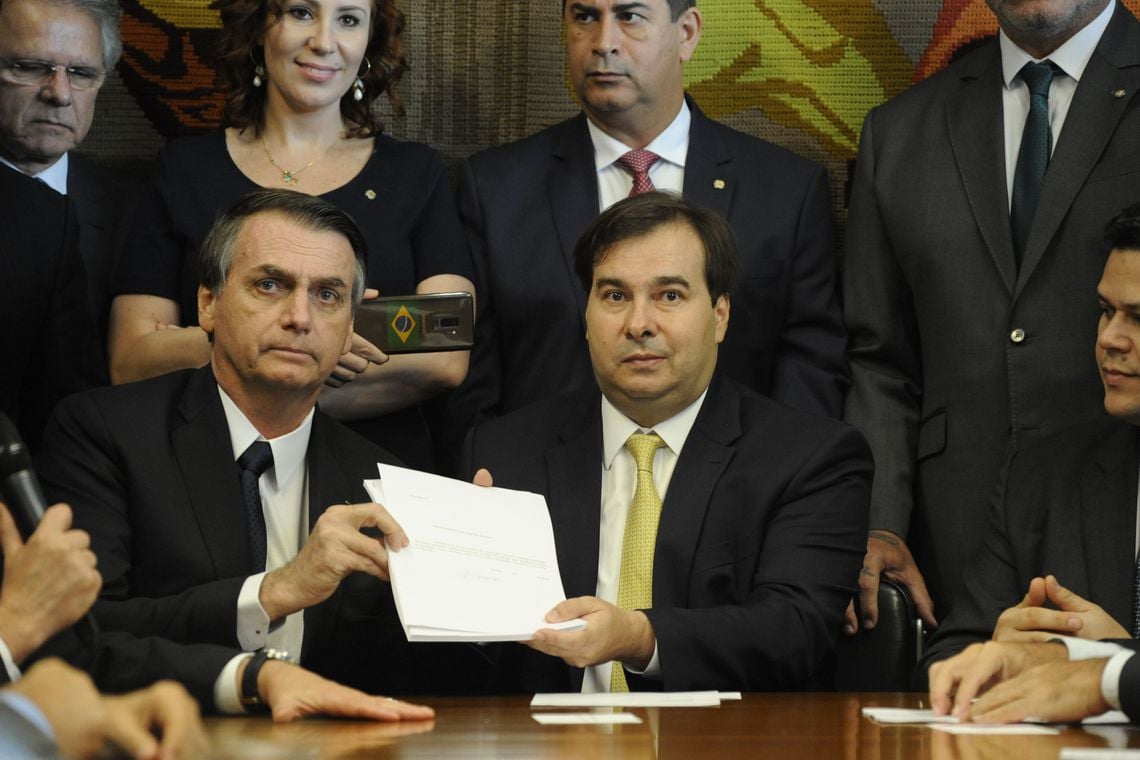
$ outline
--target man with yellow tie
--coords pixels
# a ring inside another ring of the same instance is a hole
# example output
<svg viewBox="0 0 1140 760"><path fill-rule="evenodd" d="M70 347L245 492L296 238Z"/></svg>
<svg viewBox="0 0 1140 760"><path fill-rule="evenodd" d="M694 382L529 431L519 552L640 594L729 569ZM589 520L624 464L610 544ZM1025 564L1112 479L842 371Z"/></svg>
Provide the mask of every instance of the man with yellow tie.
<svg viewBox="0 0 1140 760"><path fill-rule="evenodd" d="M825 417L792 411L716 373L717 353L729 323L730 296L739 266L733 233L722 217L671 194L650 191L617 203L592 222L575 249L575 270L587 293L585 318L590 357L598 388L539 402L476 428L466 453L469 474L487 468L498 485L545 494L550 511L567 600L549 613L548 622L581 617L589 624L583 632L539 631L529 645L500 653L501 691L688 689L789 690L810 685L833 644L861 564L873 464L867 445L855 428Z"/></svg>

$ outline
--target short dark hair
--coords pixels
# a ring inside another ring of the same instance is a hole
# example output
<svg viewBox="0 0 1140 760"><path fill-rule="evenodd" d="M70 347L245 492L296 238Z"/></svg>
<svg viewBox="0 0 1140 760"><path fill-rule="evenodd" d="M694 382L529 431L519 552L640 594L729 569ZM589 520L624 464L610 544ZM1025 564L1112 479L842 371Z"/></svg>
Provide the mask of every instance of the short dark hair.
<svg viewBox="0 0 1140 760"><path fill-rule="evenodd" d="M1124 209L1106 225L1104 236L1109 251L1116 250L1127 250L1140 251L1140 203L1135 203Z"/></svg>
<svg viewBox="0 0 1140 760"><path fill-rule="evenodd" d="M219 79L226 92L224 111L224 125L242 129L252 127L256 135L263 129L266 89L252 85L255 66L264 63L264 53L257 41L273 18L279 18L283 12L284 0L212 0L210 7L219 11L222 27L218 33L216 53ZM365 52L364 73L359 76L364 88L364 98L356 101L351 86L340 100L341 115L350 126L347 132L348 137L368 137L381 133L384 129L370 106L379 95L385 94L398 115L402 110L402 104L394 89L409 66L401 38L406 18L393 0L372 0L370 37Z"/></svg>
<svg viewBox="0 0 1140 760"><path fill-rule="evenodd" d="M199 257L199 284L217 295L223 286L237 252L237 241L245 224L251 217L261 214L277 214L313 231L332 232L342 235L351 245L355 259L355 272L352 285L352 307L354 312L362 300L365 284L366 243L363 235L350 215L321 198L290 190L278 189L261 189L244 195L229 209L218 216L202 244Z"/></svg>
<svg viewBox="0 0 1140 760"><path fill-rule="evenodd" d="M706 283L713 303L734 289L739 273L738 247L733 230L725 219L714 211L696 206L675 193L652 191L627 198L610 207L594 220L579 239L574 252L575 271L587 293L592 290L594 266L605 258L617 244L646 235L663 226L674 224L686 225L698 236L704 249Z"/></svg>
<svg viewBox="0 0 1140 760"><path fill-rule="evenodd" d="M670 8L671 16L671 21L676 21L679 16L687 9L696 6L696 0L668 0L668 4ZM565 13L566 0L562 0L562 12Z"/></svg>

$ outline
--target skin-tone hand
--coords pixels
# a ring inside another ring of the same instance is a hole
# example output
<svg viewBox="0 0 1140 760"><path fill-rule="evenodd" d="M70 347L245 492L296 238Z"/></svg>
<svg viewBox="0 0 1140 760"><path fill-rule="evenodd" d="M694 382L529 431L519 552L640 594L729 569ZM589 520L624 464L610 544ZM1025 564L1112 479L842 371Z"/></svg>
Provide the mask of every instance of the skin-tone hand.
<svg viewBox="0 0 1140 760"><path fill-rule="evenodd" d="M104 697L97 692L89 676L56 659L49 659L37 663L11 688L36 703L52 726L62 756L83 758L104 757L108 741L138 760L157 758L196 758L202 755L207 745L196 703L180 685L172 682L160 682L146 689L115 697Z"/></svg>
<svg viewBox="0 0 1140 760"><path fill-rule="evenodd" d="M284 566L267 574L260 585L259 600L271 621L324 601L334 592L342 579L352 572L365 572L387 582L387 551L396 551L408 545L407 536L392 516L380 505L373 503L330 506L319 518L308 540L296 557ZM385 536L386 542L362 533L362 528L376 528Z"/></svg>
<svg viewBox="0 0 1140 760"><path fill-rule="evenodd" d="M877 529L869 531L867 550L859 578L859 603L863 628L870 630L877 626L878 612L878 594L880 578L884 577L906 587L918 614L928 629L937 628L933 607L933 602L927 590L924 579L919 571L909 550L902 538L892 532ZM847 608L844 632L849 635L855 635L861 626L855 610L855 601L851 600Z"/></svg>
<svg viewBox="0 0 1140 760"><path fill-rule="evenodd" d="M19 663L51 636L75 622L92 606L101 587L101 577L96 568L96 557L89 548L90 540L86 532L71 528L72 514L68 505L58 504L46 510L38 527L25 545L8 510L0 503L0 544L4 557L4 575L0 595L0 636L9 648L15 661Z"/></svg>
<svg viewBox="0 0 1140 760"><path fill-rule="evenodd" d="M1129 638L1130 634L1099 606L1088 601L1060 585L1054 576L1032 579L1026 595L1019 604L1006 610L1000 615L993 634L993 640L1004 642L1021 642L1044 641L1061 634L1093 640L1112 638ZM1045 603L1052 603L1057 610L1044 608Z"/></svg>
<svg viewBox="0 0 1140 760"><path fill-rule="evenodd" d="M333 682L295 665L279 661L269 661L264 664L258 675L258 691L264 703L269 704L274 722L288 722L314 715L322 715L380 721L427 720L435 716L432 708L385 697L374 696ZM246 665L242 664L237 677L239 684Z"/></svg>
<svg viewBox="0 0 1140 760"><path fill-rule="evenodd" d="M986 642L972 645L956 656L933 664L929 671L929 694L932 709L936 715L951 714L960 718L968 718L971 702L974 697L1007 680L1035 666L1046 663L1067 660L1067 651L1061 643L1004 643Z"/></svg>
<svg viewBox="0 0 1140 760"><path fill-rule="evenodd" d="M340 356L338 363L325 383L329 387L336 388L354 380L361 374L365 372L370 364L382 364L388 361L389 357L381 350L373 344L358 334L353 333L349 350ZM379 291L375 289L365 289L363 300L373 300L379 296Z"/></svg>
<svg viewBox="0 0 1140 760"><path fill-rule="evenodd" d="M560 631L541 628L527 645L541 652L560 658L575 667L585 667L612 660L620 661L637 670L645 669L652 657L656 642L652 627L646 615L639 610L624 610L595 597L587 596L563 601L546 615L546 622L554 623L580 618L586 621L587 629L578 631Z"/></svg>
<svg viewBox="0 0 1140 760"><path fill-rule="evenodd" d="M1107 658L1047 663L1030 669L1014 679L998 684L970 707L969 720L980 723L1005 723L1018 722L1030 716L1052 722L1073 722L1110 709L1101 692L1101 679Z"/></svg>
<svg viewBox="0 0 1140 760"><path fill-rule="evenodd" d="M473 479L473 484L484 487L491 487L493 484L493 479L490 472L486 468L482 468L476 472Z"/></svg>

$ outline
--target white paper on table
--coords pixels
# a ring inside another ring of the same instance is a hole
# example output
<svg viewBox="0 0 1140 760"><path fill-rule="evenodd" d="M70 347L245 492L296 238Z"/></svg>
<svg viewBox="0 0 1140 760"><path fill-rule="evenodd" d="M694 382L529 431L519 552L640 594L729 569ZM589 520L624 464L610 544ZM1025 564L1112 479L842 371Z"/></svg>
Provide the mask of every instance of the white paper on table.
<svg viewBox="0 0 1140 760"><path fill-rule="evenodd" d="M1060 750L1059 760L1140 760L1140 749L1094 748L1065 747Z"/></svg>
<svg viewBox="0 0 1140 760"><path fill-rule="evenodd" d="M532 698L531 707L684 707L719 706L722 700L721 693L714 691L694 691L692 692L674 692L568 693L539 693ZM733 699L731 691L725 699Z"/></svg>
<svg viewBox="0 0 1140 760"><path fill-rule="evenodd" d="M409 536L410 546L389 554L389 573L397 610L408 641L528 641L539 628L582 630L586 624L581 619L552 625L544 622L545 613L565 599L558 567L552 527L544 499L538 494L499 488L487 488L410 469L378 464L381 480L364 481L371 498L384 505Z"/></svg>
<svg viewBox="0 0 1140 760"><path fill-rule="evenodd" d="M1060 729L1041 725L1030 725L1021 723L1011 724L986 724L960 723L958 724L939 724L931 725L930 729L955 734L986 734L1009 735L1052 735L1060 733Z"/></svg>
<svg viewBox="0 0 1140 760"><path fill-rule="evenodd" d="M639 724L643 721L634 713L532 713L532 718L539 723L545 725L564 725L587 724L601 725L610 724Z"/></svg>
<svg viewBox="0 0 1140 760"><path fill-rule="evenodd" d="M937 723L950 724L959 723L958 719L952 716L936 716L931 709L918 709L883 707L863 707L862 712L863 716L880 723L891 724L932 724Z"/></svg>

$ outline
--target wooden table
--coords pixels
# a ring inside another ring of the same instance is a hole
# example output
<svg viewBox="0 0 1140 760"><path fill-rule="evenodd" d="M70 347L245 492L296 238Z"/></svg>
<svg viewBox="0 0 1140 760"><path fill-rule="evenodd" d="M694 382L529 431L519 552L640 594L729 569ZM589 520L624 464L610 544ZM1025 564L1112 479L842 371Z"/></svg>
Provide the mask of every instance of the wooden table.
<svg viewBox="0 0 1140 760"><path fill-rule="evenodd" d="M1066 728L1057 736L956 736L917 726L882 726L861 717L861 706L923 707L922 695L914 694L745 694L742 701L724 703L718 708L638 708L631 711L642 719L642 724L543 726L532 720L528 697L424 699L438 711L434 722L381 724L326 720L311 720L276 726L267 717L207 719L217 757L250 760L303 757L324 759L389 757L408 758L486 757L491 758L778 758L782 760L877 760L881 759L989 760L1057 758L1061 747L1140 746L1140 732L1124 727Z"/></svg>

